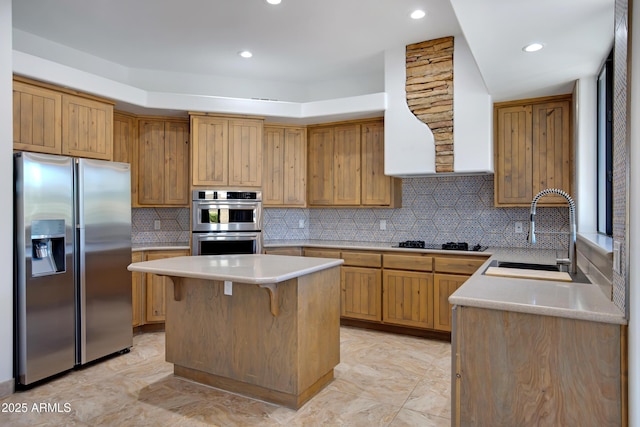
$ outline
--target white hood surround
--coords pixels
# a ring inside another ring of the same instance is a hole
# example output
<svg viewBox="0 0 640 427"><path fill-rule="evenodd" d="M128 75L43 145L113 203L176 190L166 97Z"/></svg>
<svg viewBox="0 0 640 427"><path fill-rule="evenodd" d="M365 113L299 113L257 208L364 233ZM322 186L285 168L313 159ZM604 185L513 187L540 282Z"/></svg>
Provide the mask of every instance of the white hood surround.
<svg viewBox="0 0 640 427"><path fill-rule="evenodd" d="M463 175L493 172L492 101L465 39L456 36L454 46L454 161L453 174ZM434 137L430 129L409 110L406 99L406 47L400 47L385 51L385 91L387 95L387 108L385 112L385 174L399 177L424 176L436 174Z"/></svg>

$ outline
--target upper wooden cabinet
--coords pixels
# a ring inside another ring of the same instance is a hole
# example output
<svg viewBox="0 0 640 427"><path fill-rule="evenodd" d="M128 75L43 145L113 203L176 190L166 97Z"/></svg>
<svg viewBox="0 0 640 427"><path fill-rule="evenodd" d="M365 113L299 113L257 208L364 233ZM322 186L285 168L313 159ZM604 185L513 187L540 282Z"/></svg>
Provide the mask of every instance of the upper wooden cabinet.
<svg viewBox="0 0 640 427"><path fill-rule="evenodd" d="M114 111L114 117L113 121L114 125L113 136L113 161L127 163L131 165L130 171L131 179L131 194L132 206L138 207L138 189L136 141L137 137L137 121L134 116L124 113Z"/></svg>
<svg viewBox="0 0 640 427"><path fill-rule="evenodd" d="M263 202L264 206L280 207L284 206L293 207L304 207L306 203L306 180L307 162L306 129L299 127L264 125L264 153Z"/></svg>
<svg viewBox="0 0 640 427"><path fill-rule="evenodd" d="M73 92L47 84L16 77L13 84L13 119L14 149L21 150L108 160L112 160L113 140L113 104L106 100Z"/></svg>
<svg viewBox="0 0 640 427"><path fill-rule="evenodd" d="M558 188L573 195L574 164L573 157L572 116L572 96L559 96L531 99L512 102L498 103L494 104L495 162L495 206L529 206L534 196L539 192L548 188ZM541 199L538 206L556 206L567 204L563 197L550 195Z"/></svg>
<svg viewBox="0 0 640 427"><path fill-rule="evenodd" d="M310 206L362 206L399 207L401 203L401 180L384 175L384 127L381 119L310 127L308 133L308 202Z"/></svg>
<svg viewBox="0 0 640 427"><path fill-rule="evenodd" d="M191 114L192 147L191 155L193 168L192 173L192 185L197 186L221 186L258 187L262 185L263 120L257 119L232 118Z"/></svg>
<svg viewBox="0 0 640 427"><path fill-rule="evenodd" d="M188 179L189 165L189 122L180 120L170 120L143 118L138 121L139 138L137 142L138 148L137 152L138 200L139 205L150 206L163 206L167 205L189 206L190 199Z"/></svg>
<svg viewBox="0 0 640 427"><path fill-rule="evenodd" d="M35 151L52 154L62 154L62 94L56 91L28 84L18 81L13 81L13 149L18 150Z"/></svg>

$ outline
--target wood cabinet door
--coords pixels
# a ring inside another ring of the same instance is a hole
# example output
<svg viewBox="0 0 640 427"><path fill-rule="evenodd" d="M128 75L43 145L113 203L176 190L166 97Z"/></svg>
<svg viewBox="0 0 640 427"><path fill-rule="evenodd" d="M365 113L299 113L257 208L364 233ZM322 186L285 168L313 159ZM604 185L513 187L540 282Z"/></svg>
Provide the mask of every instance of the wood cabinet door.
<svg viewBox="0 0 640 427"><path fill-rule="evenodd" d="M433 275L429 273L408 271L390 270L384 269L383 274L383 323L422 328L433 328Z"/></svg>
<svg viewBox="0 0 640 427"><path fill-rule="evenodd" d="M135 327L144 324L143 299L143 288L144 284L143 280L144 274L140 272L132 272L132 326ZM143 262L143 252L132 252L132 262Z"/></svg>
<svg viewBox="0 0 640 427"><path fill-rule="evenodd" d="M145 323L164 322L166 317L166 289L171 279L163 276L159 276L145 272L146 302ZM188 251L178 250L160 251L148 252L145 257L147 261L188 255Z"/></svg>
<svg viewBox="0 0 640 427"><path fill-rule="evenodd" d="M351 206L360 205L361 199L361 148L360 125L345 125L335 127L334 132L334 153L333 176L333 204L338 206L345 205Z"/></svg>
<svg viewBox="0 0 640 427"><path fill-rule="evenodd" d="M114 112L113 121L114 126L113 135L113 161L116 162L133 163L133 149L135 137L135 117L124 114Z"/></svg>
<svg viewBox="0 0 640 427"><path fill-rule="evenodd" d="M451 332L452 312L452 306L448 301L449 296L459 288L470 276L439 274L434 274L434 329Z"/></svg>
<svg viewBox="0 0 640 427"><path fill-rule="evenodd" d="M145 119L139 121L138 126L139 131L138 148L138 203L141 205L162 205L164 201L165 173L165 166L164 121L158 120L149 120Z"/></svg>
<svg viewBox="0 0 640 427"><path fill-rule="evenodd" d="M113 105L72 95L62 94L62 153L66 155L107 160L112 160L113 154Z"/></svg>
<svg viewBox="0 0 640 427"><path fill-rule="evenodd" d="M54 91L20 82L14 80L13 85L13 149L53 154L61 154L62 146L62 95Z"/></svg>
<svg viewBox="0 0 640 427"><path fill-rule="evenodd" d="M201 117L191 116L192 158L192 184L195 186L224 186L228 185L228 131L229 120L224 118L212 117Z"/></svg>
<svg viewBox="0 0 640 427"><path fill-rule="evenodd" d="M167 121L165 124L165 154L164 163L165 167L164 174L164 199L163 203L167 205L181 205L188 206L191 200L189 192L189 123Z"/></svg>
<svg viewBox="0 0 640 427"><path fill-rule="evenodd" d="M533 135L532 139L533 155L533 192L532 197L542 190L549 188L558 188L572 195L572 182L573 166L571 124L571 103L567 101L559 101L533 105ZM563 197L556 195L548 195L541 199L541 204L548 205L566 205L566 201Z"/></svg>
<svg viewBox="0 0 640 427"><path fill-rule="evenodd" d="M389 206L391 203L391 182L392 178L384 174L384 125L380 122L362 124L362 205L375 206Z"/></svg>
<svg viewBox="0 0 640 427"><path fill-rule="evenodd" d="M334 132L333 128L314 128L309 130L308 135L308 197L309 205L328 206L333 204L334 180L334 175L333 171L334 163Z"/></svg>
<svg viewBox="0 0 640 427"><path fill-rule="evenodd" d="M280 206L284 204L284 182L285 168L284 163L285 141L285 129L281 127L264 126L264 173L262 195L263 193L263 206Z"/></svg>
<svg viewBox="0 0 640 427"><path fill-rule="evenodd" d="M367 268L343 266L341 269L341 316L343 317L374 321L382 321L381 298L381 270L378 268Z"/></svg>
<svg viewBox="0 0 640 427"><path fill-rule="evenodd" d="M306 206L307 145L306 144L306 128L285 128L284 134L283 173L283 179L284 197L283 204L286 206L297 206L301 207Z"/></svg>
<svg viewBox="0 0 640 427"><path fill-rule="evenodd" d="M496 127L494 131L496 135L495 160L495 187L497 204L522 204L531 203L533 183L532 120L532 105L517 105L497 109L495 121Z"/></svg>
<svg viewBox="0 0 640 427"><path fill-rule="evenodd" d="M263 124L262 120L253 120L249 119L243 120L237 119L229 120L229 142L228 155L229 169L228 184L231 186L241 186L260 187L262 184L262 178Z"/></svg>

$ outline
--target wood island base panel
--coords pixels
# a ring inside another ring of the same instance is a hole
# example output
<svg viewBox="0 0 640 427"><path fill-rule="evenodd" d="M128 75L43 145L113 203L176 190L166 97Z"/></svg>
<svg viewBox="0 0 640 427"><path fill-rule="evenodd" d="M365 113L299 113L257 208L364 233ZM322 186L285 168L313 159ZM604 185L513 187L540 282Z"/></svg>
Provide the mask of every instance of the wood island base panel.
<svg viewBox="0 0 640 427"><path fill-rule="evenodd" d="M218 388L295 409L299 408L333 379L333 370L340 360L340 268L337 266L273 284L278 293L255 284L232 282L231 295L225 294L225 281L179 277L172 277L172 281L179 284L179 293L175 295L173 282L167 291L166 322L166 360L174 365L175 375ZM272 303L277 304L277 312L272 310Z"/></svg>

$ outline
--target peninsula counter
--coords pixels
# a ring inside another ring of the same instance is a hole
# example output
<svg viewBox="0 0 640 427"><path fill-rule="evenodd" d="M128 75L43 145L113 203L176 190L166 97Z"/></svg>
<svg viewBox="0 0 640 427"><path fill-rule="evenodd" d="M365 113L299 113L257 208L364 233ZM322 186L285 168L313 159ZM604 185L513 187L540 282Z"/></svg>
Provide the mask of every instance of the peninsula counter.
<svg viewBox="0 0 640 427"><path fill-rule="evenodd" d="M175 375L226 390L297 409L333 379L333 369L339 363L340 281L340 259L311 258L257 254L248 255L186 256L131 264L128 270L155 274L170 277L173 284L166 289L166 360L174 364Z"/></svg>

